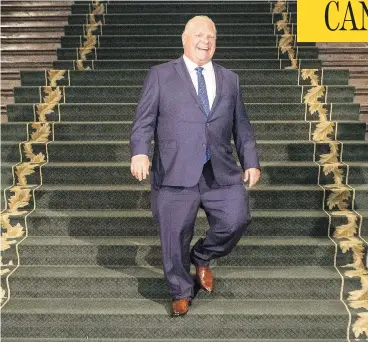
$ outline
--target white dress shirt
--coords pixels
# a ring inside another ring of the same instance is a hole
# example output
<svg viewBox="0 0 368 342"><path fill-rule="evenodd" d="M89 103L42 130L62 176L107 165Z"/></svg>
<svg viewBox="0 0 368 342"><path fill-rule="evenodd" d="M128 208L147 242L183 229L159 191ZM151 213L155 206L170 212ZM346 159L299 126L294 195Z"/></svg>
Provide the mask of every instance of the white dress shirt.
<svg viewBox="0 0 368 342"><path fill-rule="evenodd" d="M204 77L206 85L207 94L209 102L210 109L211 109L216 93L216 85L215 74L213 66L212 61L209 62L201 66L203 69L202 73ZM198 67L197 64L190 60L187 56L183 55L183 58L197 93L198 95L198 82L197 71L194 69Z"/></svg>

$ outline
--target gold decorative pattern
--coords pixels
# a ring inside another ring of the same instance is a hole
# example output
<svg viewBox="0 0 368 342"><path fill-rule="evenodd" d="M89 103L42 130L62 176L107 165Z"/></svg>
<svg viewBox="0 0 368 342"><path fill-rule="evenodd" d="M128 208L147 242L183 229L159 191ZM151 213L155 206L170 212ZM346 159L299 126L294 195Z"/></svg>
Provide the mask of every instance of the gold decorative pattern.
<svg viewBox="0 0 368 342"><path fill-rule="evenodd" d="M47 94L46 95L43 99L43 103L37 104L36 107L38 116L38 120L41 122L46 122L47 120L46 115L54 113L54 109L60 101L62 98L62 94L60 88L61 87L55 87L55 89L49 86L44 86L46 87L42 87L43 91Z"/></svg>
<svg viewBox="0 0 368 342"><path fill-rule="evenodd" d="M48 122L48 115L54 113L54 109L60 102L63 96L60 88L56 84L57 81L63 79L66 70L47 70L47 76L46 85L39 89L44 91L43 103L35 104L37 122L30 122L31 131L26 142L21 143L23 154L26 161L14 166L13 183L16 185L7 190L8 196L8 202L7 209L2 213L1 220L2 233L1 234L1 249L0 264L9 268L2 269L1 276L6 275L6 290L1 284L0 293L0 304L4 306L10 297L8 277L11 273L10 268L15 266L12 259L19 256L14 254L14 251L17 247L17 239L24 235L26 224L26 215L30 213L33 209L22 209L30 206L31 194L34 190L33 188L40 184L28 184L27 178L36 173L41 181L40 166L46 162L47 158L47 150L46 146L52 136L52 130L53 126ZM46 156L43 152L34 153L33 148L35 144L45 150ZM15 225L11 225L11 217L16 217L17 221L22 220L23 225L19 222ZM2 264L6 258L8 262Z"/></svg>
<svg viewBox="0 0 368 342"><path fill-rule="evenodd" d="M325 87L319 84L319 80L316 74L317 69L305 69L301 71L301 75L304 80L310 78L312 87L303 98L311 115L318 113L318 122L312 135L313 141L317 143L327 143L329 152L321 155L318 161L322 168L323 172L326 176L332 173L333 177L333 184L324 184L323 188L330 193L326 201L331 217L346 217L347 223L336 226L333 236L337 241L340 249L342 253L349 253L352 255L353 263L342 267L354 269L343 272L347 278L360 277L361 289L349 292L349 296L347 300L348 305L355 309L368 309L368 272L364 264L364 252L366 247L362 239L359 238L358 217L357 213L348 209L351 199L351 190L343 181L344 173L342 169L343 164L339 159L339 142L336 141L333 134L336 126L335 122L327 120L327 109L323 107L323 103L319 100L324 97ZM352 330L356 338L364 334L368 335L368 312L362 312L357 314L359 317L352 326Z"/></svg>
<svg viewBox="0 0 368 342"><path fill-rule="evenodd" d="M65 75L66 70L49 70L47 71L48 77L48 79L50 83L49 85L52 87L54 87L57 85L56 82L64 78L64 73Z"/></svg>
<svg viewBox="0 0 368 342"><path fill-rule="evenodd" d="M92 5L93 9L92 14L103 14L105 13L105 9L103 4L98 1L92 1Z"/></svg>
<svg viewBox="0 0 368 342"><path fill-rule="evenodd" d="M40 142L45 143L49 141L49 137L51 133L51 127L49 123L45 123L33 122L31 126L31 127L36 130L31 134L31 137L30 141L33 142Z"/></svg>
<svg viewBox="0 0 368 342"><path fill-rule="evenodd" d="M15 227L10 224L9 214L7 215L2 215L1 220L2 226L5 231L6 232L2 234L2 239L4 239L7 241L8 245L1 245L1 250L7 249L10 248L9 244L14 243L14 240L10 241L7 239L12 239L20 237L24 235L24 228L18 223Z"/></svg>
<svg viewBox="0 0 368 342"><path fill-rule="evenodd" d="M344 210L349 206L350 190L346 185L340 184L329 184L323 186L331 191L331 193L327 200L327 205L330 210L334 209L336 207L340 210Z"/></svg>
<svg viewBox="0 0 368 342"><path fill-rule="evenodd" d="M356 338L363 334L366 334L364 335L368 336L368 312L361 312L363 313L358 313L359 318L358 319L353 326L353 328L352 329Z"/></svg>
<svg viewBox="0 0 368 342"><path fill-rule="evenodd" d="M99 20L97 23L96 20L95 15L100 15L105 13L105 9L104 4L98 2L100 1L93 1L92 3L93 9L92 13L90 13L88 17L89 19L89 24L85 25L85 34L84 36L85 40L82 46L78 50L78 58L76 62L76 66L77 70L88 70L92 69L89 66L85 68L82 62L86 60L86 55L90 54L96 47L97 39L93 32L97 30L100 26L102 29L102 22Z"/></svg>
<svg viewBox="0 0 368 342"><path fill-rule="evenodd" d="M318 69L302 69L301 72L302 78L305 80L309 78L311 81L311 85L316 86L320 85L319 84L319 78L317 74L316 76L316 71L317 73Z"/></svg>
<svg viewBox="0 0 368 342"><path fill-rule="evenodd" d="M358 227L357 222L357 216L353 213L347 210L345 211L338 211L332 212L332 215L337 216L344 216L348 219L348 223L343 225L337 226L335 231L334 233L334 237L338 238L351 237L357 234Z"/></svg>
<svg viewBox="0 0 368 342"><path fill-rule="evenodd" d="M41 163L45 162L45 155L40 152L38 154L34 154L33 152L32 145L31 141L23 144L23 150L25 155L29 160L30 162L35 163Z"/></svg>
<svg viewBox="0 0 368 342"><path fill-rule="evenodd" d="M15 166L15 171L16 185L8 189L9 195L7 208L1 215L1 225L2 229L1 240L1 253L0 260L2 265L2 260L9 259L9 260L5 266L10 267L14 266L12 259L14 255L12 246L16 246L17 242L17 239L23 236L25 231L23 227L26 226L26 215L30 213L34 209L22 209L29 206L34 185L29 185L27 181L27 177L35 173L37 168L37 172L40 172L39 166L45 162L45 157L42 153L34 154L32 148L32 140L31 140L23 144L26 157L32 161L28 162L24 162ZM36 131L33 136L33 138L44 142L49 133L49 128L47 128L46 133L41 131ZM3 305L4 300L10 297L6 289L0 287L0 304ZM18 222L16 225L12 225L10 221L10 217L16 217L24 222L23 225ZM6 274L7 290L9 285L8 280L10 269L8 268L1 273L2 276ZM42 127L49 127L49 124L34 123L31 125L39 125Z"/></svg>
<svg viewBox="0 0 368 342"><path fill-rule="evenodd" d="M12 215L21 215L27 213L27 211L19 211L18 209L24 207L28 205L31 197L31 189L29 188L25 188L18 186L13 187L9 190L14 193L14 195L10 197L8 204L9 210L8 208L8 213Z"/></svg>
<svg viewBox="0 0 368 342"><path fill-rule="evenodd" d="M0 250L1 254L0 259L0 265L1 269L0 274L2 278L6 274L6 278L5 280L8 285L8 279L11 269L15 267L13 260L15 247L19 239L23 238L25 231L23 227L19 222L15 225L11 224L10 216L20 217L29 211L19 211L18 209L27 205L30 198L30 193L24 189L20 189L16 187L11 190L16 194L9 200L12 210L1 214L1 220L0 220L2 232L0 238ZM5 290L1 283L0 290L0 305L3 306L4 302L9 296L7 292L8 286L7 286ZM4 264L3 260L7 260Z"/></svg>
<svg viewBox="0 0 368 342"><path fill-rule="evenodd" d="M82 60L86 60L86 55L92 52L93 49L95 48L96 44L97 41L96 36L92 35L86 37L86 41L84 42L83 46L79 48L79 56L81 59Z"/></svg>
<svg viewBox="0 0 368 342"><path fill-rule="evenodd" d="M368 276L366 275L362 275L360 281L361 279L361 284L362 288L361 290L351 291L348 300L351 301L351 306L356 309L361 308L368 309Z"/></svg>
<svg viewBox="0 0 368 342"><path fill-rule="evenodd" d="M24 230L22 226L18 223L14 226L10 222L9 214L1 214L1 226L3 231L0 237L0 251L3 255L5 251L11 250L12 245L16 244L18 238L22 237L24 234ZM1 266L0 275L1 277L10 272L10 268L14 265L11 259L5 264L3 262L3 256L0 256L0 268ZM6 290L0 287L0 306L6 297ZM8 266L9 268L3 268Z"/></svg>
<svg viewBox="0 0 368 342"><path fill-rule="evenodd" d="M278 1L273 8L273 13L282 13L287 11L286 1Z"/></svg>
<svg viewBox="0 0 368 342"><path fill-rule="evenodd" d="M38 164L25 163L21 163L23 164L18 165L15 167L16 169L15 173L17 177L17 185L20 186L25 186L27 185L27 181L26 176L30 175L36 172L34 170L37 165Z"/></svg>
<svg viewBox="0 0 368 342"><path fill-rule="evenodd" d="M298 69L298 65L297 60L295 57L294 38L295 38L293 34L291 34L291 30L289 26L289 14L287 10L286 2L279 0L273 8L273 13L281 13L283 18L276 22L277 31L282 32L281 37L278 42L278 46L283 54L287 52L289 60L291 61L291 65L284 68L287 69Z"/></svg>
<svg viewBox="0 0 368 342"><path fill-rule="evenodd" d="M29 185L27 181L27 177L39 172L39 179L41 180L40 166L47 162L47 144L53 135L53 127L48 121L48 116L54 113L55 108L65 96L56 82L63 79L67 70L48 70L44 86L39 89L43 92L42 103L35 105L36 117L39 122L30 122L31 132L27 141L21 143L24 157L27 161L22 162L14 167L14 175L16 179L12 183L17 184L6 191L9 193L8 198L7 208L1 215L1 221L2 232L0 237L1 241L1 254L0 256L1 276L6 275L6 289L0 286L0 306L5 305L10 296L8 279L11 272L11 268L15 266L12 259L14 256L13 250L17 247L17 239L22 238L25 233L26 221L26 216L34 209L23 209L29 207L31 200L31 195L34 190L34 185ZM104 14L104 5L95 0L92 4L93 10L89 17L90 24L86 28L86 40L83 45L78 51L83 61L86 59L86 55L92 51L96 45L96 37L92 34L98 27L102 25L101 21L96 22L95 15ZM35 153L33 149L35 146L44 148L45 154L41 152ZM12 224L11 217L24 221L24 226L19 222ZM81 61L77 61L80 70L86 70L83 66ZM5 263L2 262L7 259Z"/></svg>

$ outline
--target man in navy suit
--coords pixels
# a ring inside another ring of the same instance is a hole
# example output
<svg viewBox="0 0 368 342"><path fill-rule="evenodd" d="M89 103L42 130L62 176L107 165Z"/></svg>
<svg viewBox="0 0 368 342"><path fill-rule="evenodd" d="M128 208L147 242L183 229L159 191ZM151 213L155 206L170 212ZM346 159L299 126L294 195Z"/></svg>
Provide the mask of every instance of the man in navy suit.
<svg viewBox="0 0 368 342"><path fill-rule="evenodd" d="M197 278L201 287L206 291L212 292L214 288L210 265L210 260L228 255L240 239L251 220L248 193L243 184L249 181L249 187L255 186L260 177L260 165L253 130L244 107L238 75L212 61L216 46L216 26L210 18L203 16L197 16L189 20L182 35L184 55L177 59L151 68L144 82L131 133L131 174L140 181L148 176L150 163L148 156L152 136L154 136L154 147L150 177L152 215L159 224L164 272L172 298L171 312L173 316L178 316L186 313L193 297L195 282L189 271L191 263L195 265ZM200 207L205 211L210 227L204 238L200 238L190 250L197 213ZM232 134L242 170L238 166L234 157L231 142Z"/></svg>

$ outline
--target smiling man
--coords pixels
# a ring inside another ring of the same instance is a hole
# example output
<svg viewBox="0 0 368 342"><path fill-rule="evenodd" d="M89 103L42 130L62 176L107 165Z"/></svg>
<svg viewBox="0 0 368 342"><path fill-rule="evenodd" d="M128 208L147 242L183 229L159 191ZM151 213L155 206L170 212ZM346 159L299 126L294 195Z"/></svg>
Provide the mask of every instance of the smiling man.
<svg viewBox="0 0 368 342"><path fill-rule="evenodd" d="M141 182L150 174L152 215L159 224L164 272L172 299L171 312L174 317L186 314L195 294L195 281L207 292L214 292L214 283L210 265L211 260L228 255L239 241L251 220L248 193L243 184L248 181L251 188L260 179L260 167L254 134L244 107L238 75L212 61L216 48L216 26L209 17L197 16L189 20L182 35L184 55L178 59L152 67L145 80L136 112L130 138L131 150L131 174ZM198 240L190 250L190 244L194 234L195 221L200 207L205 211L209 225L206 235ZM154 147L151 170L148 156L152 137L154 135ZM242 169L237 164L232 152L232 135ZM190 272L191 263L195 266L195 278Z"/></svg>

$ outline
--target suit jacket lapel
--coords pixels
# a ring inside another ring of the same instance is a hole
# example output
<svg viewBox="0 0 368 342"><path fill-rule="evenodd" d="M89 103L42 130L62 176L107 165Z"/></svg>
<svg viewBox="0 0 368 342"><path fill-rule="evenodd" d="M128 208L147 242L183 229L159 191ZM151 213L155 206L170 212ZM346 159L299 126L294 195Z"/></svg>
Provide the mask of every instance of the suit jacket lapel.
<svg viewBox="0 0 368 342"><path fill-rule="evenodd" d="M191 78L184 61L183 57L181 57L176 60L174 64L175 68L183 80L187 87L190 93L199 106L204 115L207 117L206 113L203 107L197 94ZM212 61L213 66L214 68L216 84L216 95L209 114L208 117L212 115L221 95L223 81L223 77L222 72L220 68L217 64Z"/></svg>
<svg viewBox="0 0 368 342"><path fill-rule="evenodd" d="M218 102L221 96L223 81L223 77L222 72L220 68L216 63L212 61L213 66L215 74L216 88L216 95L214 101L212 105L211 110L208 117L210 117L213 113Z"/></svg>
<svg viewBox="0 0 368 342"><path fill-rule="evenodd" d="M187 68L184 61L183 57L180 57L180 58L176 60L174 64L175 68L183 80L187 87L191 95L197 103L199 107L205 116L207 117L206 113L203 107L197 94L191 78Z"/></svg>

